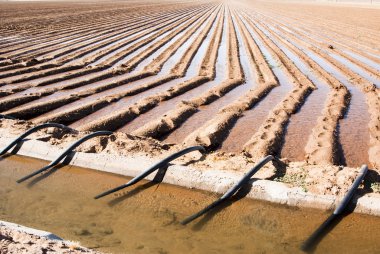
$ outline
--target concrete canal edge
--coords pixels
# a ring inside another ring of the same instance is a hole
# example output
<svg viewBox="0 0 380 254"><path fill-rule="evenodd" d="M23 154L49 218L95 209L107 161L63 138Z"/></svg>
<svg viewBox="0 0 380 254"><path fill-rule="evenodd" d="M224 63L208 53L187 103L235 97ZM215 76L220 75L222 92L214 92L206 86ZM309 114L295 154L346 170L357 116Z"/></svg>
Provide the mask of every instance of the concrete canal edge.
<svg viewBox="0 0 380 254"><path fill-rule="evenodd" d="M45 238L50 240L54 240L63 241L63 239L56 235L50 232L45 231L32 228L21 225L14 223L9 222L0 220L0 227L6 227L9 229L37 236Z"/></svg>
<svg viewBox="0 0 380 254"><path fill-rule="evenodd" d="M342 197L338 197L331 195L316 195L309 192L306 192L299 187L290 187L283 183L266 180L257 180L252 183L252 187L247 196L249 198L287 205L291 206L324 209L324 210L333 209ZM202 170L189 166L175 164L171 164L168 169L162 182L166 183L189 188L193 188L222 194L242 177L244 173L232 171L218 170ZM136 155L124 156L120 156L104 153L90 153L76 152L70 163L72 165L117 174L134 177L153 164L158 161L146 156ZM54 159L62 153L63 149L45 142L32 139L24 143L17 154L30 157L49 161ZM356 196L356 206L354 211L358 213L380 216L380 195L370 193L360 197ZM4 147L12 141L15 137L0 137L0 147ZM154 173L146 178L151 181L155 174Z"/></svg>

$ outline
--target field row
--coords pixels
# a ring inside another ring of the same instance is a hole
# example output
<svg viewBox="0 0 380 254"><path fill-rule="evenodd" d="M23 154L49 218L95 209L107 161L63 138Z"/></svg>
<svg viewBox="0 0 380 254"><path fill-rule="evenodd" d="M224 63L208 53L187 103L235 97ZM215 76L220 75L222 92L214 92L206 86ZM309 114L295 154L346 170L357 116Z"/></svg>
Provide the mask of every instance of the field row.
<svg viewBox="0 0 380 254"><path fill-rule="evenodd" d="M380 32L370 26L359 30L349 22L328 19L316 20L307 13L259 3L249 6L239 2L227 4L217 2L177 3L165 2L161 4L120 5L116 7L94 6L90 12L87 8L69 9L59 12L63 7L54 5L48 9L52 14L40 19L25 15L7 14L2 21L4 25L0 31L0 113L37 123L54 122L64 123L78 130L110 130L154 138L165 142L190 145L201 144L214 151L241 153L256 158L269 154L275 154L293 161L306 161L312 164L328 164L358 166L366 162L378 169L380 163ZM30 14L47 11L48 6L43 9L30 10ZM53 19L58 12L59 20ZM26 20L30 26L24 27Z"/></svg>

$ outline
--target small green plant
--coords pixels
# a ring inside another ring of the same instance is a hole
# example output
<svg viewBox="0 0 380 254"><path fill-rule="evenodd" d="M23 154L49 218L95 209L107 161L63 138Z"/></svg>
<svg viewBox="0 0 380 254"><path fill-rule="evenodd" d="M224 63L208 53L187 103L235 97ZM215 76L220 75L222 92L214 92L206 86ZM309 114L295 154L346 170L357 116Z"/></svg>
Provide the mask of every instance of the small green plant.
<svg viewBox="0 0 380 254"><path fill-rule="evenodd" d="M301 187L304 192L307 192L307 185L305 181L306 177L305 169L301 168L301 172L300 173L296 173L286 174L284 176L275 178L274 181L281 182L294 185L295 186Z"/></svg>
<svg viewBox="0 0 380 254"><path fill-rule="evenodd" d="M380 193L380 183L378 182L374 182L376 183L371 183L371 189L374 191L372 192L379 193Z"/></svg>

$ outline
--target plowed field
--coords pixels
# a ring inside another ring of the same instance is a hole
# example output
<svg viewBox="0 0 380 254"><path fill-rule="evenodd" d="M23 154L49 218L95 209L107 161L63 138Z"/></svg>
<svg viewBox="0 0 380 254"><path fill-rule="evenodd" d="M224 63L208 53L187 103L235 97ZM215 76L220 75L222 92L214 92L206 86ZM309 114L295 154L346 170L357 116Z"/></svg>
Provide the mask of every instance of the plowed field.
<svg viewBox="0 0 380 254"><path fill-rule="evenodd" d="M316 165L330 164L356 167L366 162L372 168L380 168L380 8L314 4L256 2L159 1L153 2L45 3L0 3L0 114L37 123L56 122L65 124L82 131L109 130L153 138L163 142L188 145L201 144L211 151L241 154L256 158L271 154L293 161L304 161Z"/></svg>

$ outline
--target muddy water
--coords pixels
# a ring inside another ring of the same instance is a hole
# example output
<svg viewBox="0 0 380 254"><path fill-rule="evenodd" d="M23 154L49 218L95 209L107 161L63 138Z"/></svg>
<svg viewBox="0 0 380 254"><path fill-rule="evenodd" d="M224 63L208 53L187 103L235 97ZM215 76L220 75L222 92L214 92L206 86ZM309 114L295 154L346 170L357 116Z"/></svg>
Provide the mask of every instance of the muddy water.
<svg viewBox="0 0 380 254"><path fill-rule="evenodd" d="M344 50L342 51L350 55L354 58L356 58L368 65L376 69L376 68L379 69L379 64L377 64L371 60L364 56L365 55L370 56L377 58L379 53L375 53L369 52L374 49L372 48L367 46L363 43L357 44L359 43L355 43L355 45L350 45L353 41L349 39L343 40L341 42L342 37L340 36L335 36L335 37L330 35L322 34L315 30L313 31L307 30L304 28L297 28L299 29L294 28L294 31L295 30L302 34L306 34L307 36L320 43L329 43L334 42L338 45L344 45L344 47L350 47L361 53L359 54L352 52L348 50Z"/></svg>
<svg viewBox="0 0 380 254"><path fill-rule="evenodd" d="M48 162L17 156L12 156L0 161L0 219L52 232L66 239L78 241L83 245L102 251L116 253L301 253L298 248L302 241L328 216L327 212L321 210L292 208L246 199L241 199L186 226L179 225L179 221L202 208L218 197L214 194L186 189L165 184L153 185L149 182L145 182L118 194L96 201L92 197L102 191L127 181L126 177L70 166L63 167L44 178L16 185L15 180L37 168L44 166ZM315 253L375 253L380 247L378 239L378 229L380 225L380 218L355 214L349 214L322 240Z"/></svg>
<svg viewBox="0 0 380 254"><path fill-rule="evenodd" d="M25 84L32 83L37 84L44 81L47 81L54 78L61 77L62 75L71 73L73 71L65 71L59 73L46 76L40 78L36 78L31 81L18 82L17 84ZM104 47L101 48L85 55L79 58L69 62L73 64L77 63L81 63L84 59L91 59L91 57L95 57L100 58L95 61L97 61L104 56L96 56L107 49ZM130 37L138 35L144 32L145 31L141 31L139 32L131 35L126 37L126 38L115 42L107 46L106 47L106 48L110 47L115 44L121 43L125 40L131 39L130 38ZM67 56L65 55L62 56L55 59L55 61L57 61L61 58L63 58ZM140 37L139 39L134 42L137 42L143 40ZM106 54L106 56L113 53L114 51L113 50L110 54ZM130 42L128 45L130 46ZM22 73L20 76L23 75ZM16 77L18 76L13 76Z"/></svg>
<svg viewBox="0 0 380 254"><path fill-rule="evenodd" d="M85 58L94 58L98 57L100 58L102 56L99 56L106 47L109 48L110 48L120 43L127 41L130 37L142 34L145 31L137 31L139 30L134 28L132 29L139 32L135 32L131 35L127 35L127 31L123 32L123 37L118 39L119 40L113 40L115 39L113 38L117 36L113 36L112 37L95 44L98 44L106 42L109 43L109 44L98 49L92 51L84 56L81 57L70 61L71 64L80 63ZM57 60L61 60L60 59L65 57L65 54L64 56L58 57ZM91 47L93 44L86 47ZM119 36L121 35L116 35Z"/></svg>
<svg viewBox="0 0 380 254"><path fill-rule="evenodd" d="M369 115L365 98L362 92L355 86L339 71L329 62L304 47L298 45L299 48L308 55L311 59L317 63L329 73L336 78L349 89L352 96L348 110L343 120L340 121L339 128L339 138L342 148L342 163L344 163L348 166L356 167L365 163L369 164L368 155L367 150L368 152L369 133L368 128ZM283 151L289 150L284 147ZM301 39L303 37L296 36ZM306 109L301 108L301 111ZM322 49L323 52L328 53Z"/></svg>
<svg viewBox="0 0 380 254"><path fill-rule="evenodd" d="M283 22L293 30L301 34L305 34L314 40L320 43L329 43L333 41L338 42L344 38L341 36L334 36L330 33L331 34L322 34L323 29L317 29L319 30L313 29L311 30L304 27L305 23L297 21L291 20L287 17L283 16L282 17L276 16L275 20L278 22L280 19ZM343 52L360 61L376 69L380 70L380 65L364 56L364 55L368 55L374 58L378 58L378 54L374 54L368 51L374 48L369 48L362 44L357 44L355 49L363 54L363 55L358 54L350 51L351 50L342 49ZM296 36L298 37L300 36L294 33L284 26L281 25L281 27ZM347 44L347 42L351 43L354 41L350 38L348 42L346 38L346 43L343 41L337 44ZM303 27L297 27L302 23ZM363 49L364 46L368 50Z"/></svg>
<svg viewBox="0 0 380 254"><path fill-rule="evenodd" d="M240 85L217 100L208 105L200 107L198 112L188 119L182 126L171 133L165 140L169 142L176 142L181 141L188 135L204 124L209 120L211 115L215 115L219 110L231 103L235 101L241 96L243 96L249 89L253 89L257 85L255 81L254 75L254 70L251 66L249 55L245 46L243 42L243 39L237 26L234 17L232 17L234 26L236 30L238 42L240 60L244 74L246 80L244 84ZM227 70L221 68L221 66L217 66L216 75L219 73L227 73ZM224 52L219 50L218 56L224 57ZM225 59L221 58L225 62L225 66L229 66ZM222 78L227 79L227 75ZM228 30L223 30L226 32Z"/></svg>
<svg viewBox="0 0 380 254"><path fill-rule="evenodd" d="M174 38L159 49L157 50L151 55L144 60L137 66L135 70L137 71L141 70L142 71L144 67L150 64L156 58L162 53L170 47L171 47L172 43L180 40L186 32L193 28L193 27L198 24L194 23L183 31L177 34ZM201 25L191 36L191 37L182 44L182 45L177 49L183 53L184 53L186 49L190 47L191 43L195 40L204 29L211 18L213 16L209 16ZM172 55L168 60L168 64L165 63L162 69L162 70L165 74L169 70L167 66L174 66L175 64L176 63L180 61L180 57L174 58Z"/></svg>
<svg viewBox="0 0 380 254"><path fill-rule="evenodd" d="M153 31L139 38L132 43L110 53L91 64L91 66L95 66L102 63L108 59L121 52L127 48L137 44L143 40L158 33L160 31ZM74 81L90 79L95 77L99 77L104 74L110 71L109 67L108 69L83 75L81 75L79 79L78 77L74 78L67 79L63 81L53 83L48 86L50 87L58 87L73 83ZM141 52L152 44L162 38L171 31L167 31L167 32L157 38L151 42L141 48L130 54L128 54L122 59L116 64L119 65L127 60L131 59L137 52ZM47 77L40 78L31 82L50 80L53 77L61 77L62 73L54 74ZM26 90L29 92L33 92L33 87L32 90ZM67 73L74 73L72 72L64 72ZM83 70L79 70L79 72L81 71ZM183 16L185 15L180 15Z"/></svg>
<svg viewBox="0 0 380 254"><path fill-rule="evenodd" d="M287 24L288 22L290 27L298 26L299 28L299 30L304 30L307 34L316 39L320 42L323 42L323 40L330 42L352 46L357 49L366 53L367 54L373 54L369 51L375 52L377 50L373 46L369 46L363 42L364 40L358 41L357 36L347 36L347 34L338 33L338 32L330 29L326 26L322 27L316 27L316 22L311 21L308 19L303 18L299 19L294 19L294 16L290 21L289 17L281 15ZM276 15L276 20L279 19L279 15ZM302 24L302 28L298 25ZM373 36L372 40L376 40Z"/></svg>
<svg viewBox="0 0 380 254"><path fill-rule="evenodd" d="M334 76L348 88L352 96L348 111L344 119L340 121L339 132L339 136L342 149L342 163L355 167L362 165L364 163L369 163L368 158L368 148L369 134L367 124L369 120L369 116L364 96L359 89L354 86L343 74L326 61L309 50L293 42L291 42L328 72ZM297 149L300 150L294 139L294 146L289 147L289 142L286 141L292 138L288 130L292 130L289 124L287 133L285 137L285 143L282 152L282 156L287 157L291 159L295 153ZM341 57L334 55L336 59L355 71L372 81L376 81L374 78L366 74L362 69ZM308 103L307 100L305 104L301 109L300 113L303 112L306 119L313 115L310 111L306 115ZM306 128L294 128L295 134L302 129L308 130L305 124L312 122L311 119L297 123ZM319 87L318 83L315 83L316 79L309 73L305 72L301 65L301 71L308 75L309 78ZM318 98L313 98L313 93L308 100L314 100L316 104L318 102ZM324 100L323 94L328 92L323 90L320 97L320 101ZM291 33L300 39L303 40L303 38L293 33ZM303 158L298 152L297 159ZM304 140L301 134L299 140ZM300 68L299 64L295 61L296 65ZM294 120L293 116L290 121ZM322 49L325 53L330 54L328 53ZM297 116L295 120L297 121Z"/></svg>
<svg viewBox="0 0 380 254"><path fill-rule="evenodd" d="M281 153L281 157L287 158L292 161L300 161L304 160L305 154L304 148L307 142L307 138L311 133L312 128L317 124L317 117L323 109L324 105L322 102L327 98L328 90L329 90L327 84L320 79L317 74L312 71L311 67L307 64L295 54L283 45L277 40L266 30L262 26L258 26L287 56L295 65L318 89L314 90L311 95L309 95L304 103L296 114L292 115L286 129L285 140ZM286 37L272 26L269 26L270 29L281 37Z"/></svg>
<svg viewBox="0 0 380 254"><path fill-rule="evenodd" d="M116 55L121 52L122 52L127 49L131 46L131 44L128 44L100 58L94 62L89 65L90 66L95 66L100 65L104 62L108 60ZM138 38L137 40L133 41L133 43L132 45L135 45L140 42L152 36L154 36L160 32L158 31L154 31ZM132 54L130 54L129 56L128 54L128 59L131 58ZM151 42L151 43L155 43L154 42L156 39ZM167 34L171 31L169 31L164 34ZM162 39L163 35L162 35L157 38L161 37ZM148 46L146 45L142 47L143 48ZM141 48L139 49L141 52ZM135 36L137 35L132 35Z"/></svg>
<svg viewBox="0 0 380 254"><path fill-rule="evenodd" d="M151 45L160 40L169 34L169 33L174 30L170 30L166 32L159 36L151 42L135 51L126 58L127 57L125 57L119 61L116 65L117 66L121 64L132 57L137 55L145 50ZM92 64L92 65L96 65L100 64L118 53L122 52L122 51L127 49L131 45L126 45L119 49L93 63ZM141 41L157 34L161 31L159 29L158 31L154 31L137 39L134 43L135 44ZM179 16L180 17L183 18L183 14L176 17L177 20Z"/></svg>

